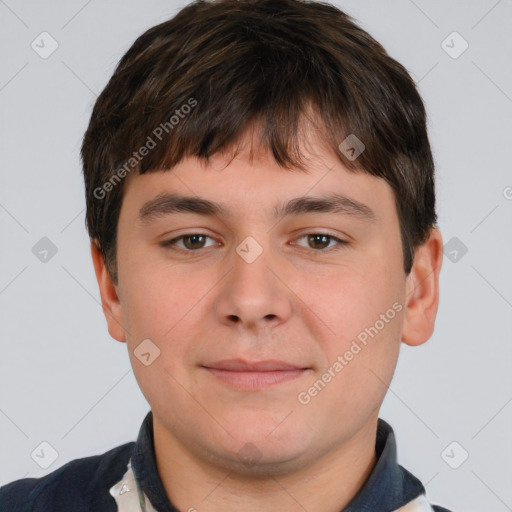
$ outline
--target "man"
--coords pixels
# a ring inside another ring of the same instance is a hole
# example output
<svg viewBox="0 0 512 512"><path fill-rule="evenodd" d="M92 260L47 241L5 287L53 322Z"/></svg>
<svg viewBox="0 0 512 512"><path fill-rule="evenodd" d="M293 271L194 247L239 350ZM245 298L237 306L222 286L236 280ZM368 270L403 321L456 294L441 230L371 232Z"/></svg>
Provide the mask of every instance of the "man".
<svg viewBox="0 0 512 512"><path fill-rule="evenodd" d="M82 147L91 253L110 335L128 347L135 376L151 408L136 440L101 455L75 460L41 479L23 479L0 489L0 505L8 511L239 511L377 512L447 511L428 502L422 482L397 463L394 433L378 413L395 368L401 342L416 347L432 336L438 304L438 284L442 258L442 237L436 225L434 174L423 103L408 72L348 16L329 4L291 0L223 0L191 3L170 20L147 31L129 48L95 105Z"/></svg>

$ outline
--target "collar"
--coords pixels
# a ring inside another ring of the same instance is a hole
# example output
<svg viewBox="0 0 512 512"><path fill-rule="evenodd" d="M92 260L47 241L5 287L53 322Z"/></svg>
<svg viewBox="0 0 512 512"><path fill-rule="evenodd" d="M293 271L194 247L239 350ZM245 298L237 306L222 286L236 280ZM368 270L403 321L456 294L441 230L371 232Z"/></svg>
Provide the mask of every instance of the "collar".
<svg viewBox="0 0 512 512"><path fill-rule="evenodd" d="M341 512L373 512L377 510L388 512L422 512L433 511L425 496L425 489L419 480L397 463L397 453L395 437L392 427L379 417L377 427L376 446L377 462L366 482L346 508ZM157 469L154 447L153 426L153 418L151 410L144 419L128 465L128 469L123 478L110 489L110 493L116 500L119 512L137 512L142 511L151 512L155 510L159 512L179 512L172 504L167 496Z"/></svg>

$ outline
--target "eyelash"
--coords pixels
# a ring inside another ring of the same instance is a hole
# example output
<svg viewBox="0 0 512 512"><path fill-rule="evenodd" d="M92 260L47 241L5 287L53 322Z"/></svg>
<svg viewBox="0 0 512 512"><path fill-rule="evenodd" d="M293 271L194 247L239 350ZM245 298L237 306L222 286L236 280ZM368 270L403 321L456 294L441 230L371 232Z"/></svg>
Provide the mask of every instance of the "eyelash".
<svg viewBox="0 0 512 512"><path fill-rule="evenodd" d="M163 247L166 248L187 254L199 251L206 248L202 247L197 249L185 249L177 247L176 243L186 237L200 236L212 239L210 236L202 233L188 233L170 240L164 241L159 244ZM324 236L330 239L330 241L334 241L338 242L338 246L333 250L335 251L339 250L350 243L346 241L327 233L317 232L311 232L300 236L297 240L300 240L311 235L320 236ZM303 248L310 253L314 253L331 252L332 248L317 249Z"/></svg>

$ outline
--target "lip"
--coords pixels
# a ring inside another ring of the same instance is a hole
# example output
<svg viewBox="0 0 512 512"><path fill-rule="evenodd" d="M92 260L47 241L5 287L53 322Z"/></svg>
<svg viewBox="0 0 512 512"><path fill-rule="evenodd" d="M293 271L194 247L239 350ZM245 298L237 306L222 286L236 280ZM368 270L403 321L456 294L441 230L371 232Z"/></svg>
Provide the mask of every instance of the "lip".
<svg viewBox="0 0 512 512"><path fill-rule="evenodd" d="M212 375L231 387L240 390L256 390L280 384L297 378L305 374L309 368L307 368L277 360L255 361L250 362L239 359L232 359L214 362L201 366L205 369Z"/></svg>
<svg viewBox="0 0 512 512"><path fill-rule="evenodd" d="M203 365L204 367L214 369L238 372L267 372L276 371L295 370L306 369L303 367L278 360L250 361L246 361L242 359L227 359Z"/></svg>

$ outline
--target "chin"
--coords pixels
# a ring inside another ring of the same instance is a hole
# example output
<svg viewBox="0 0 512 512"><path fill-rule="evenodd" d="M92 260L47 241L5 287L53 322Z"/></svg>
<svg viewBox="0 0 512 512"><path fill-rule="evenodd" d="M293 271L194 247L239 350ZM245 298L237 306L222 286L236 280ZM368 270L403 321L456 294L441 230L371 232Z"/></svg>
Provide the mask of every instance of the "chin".
<svg viewBox="0 0 512 512"><path fill-rule="evenodd" d="M217 462L224 461L224 465L240 474L253 475L281 475L297 469L297 465L304 456L307 448L307 436L301 434L295 427L293 431L284 428L278 433L279 428L274 421L270 426L266 421L264 424L247 426L242 422L233 430L228 430L233 437L227 435L221 443L215 447L211 447Z"/></svg>
<svg viewBox="0 0 512 512"><path fill-rule="evenodd" d="M281 476L296 471L304 464L305 466L304 455L299 447L286 449L280 448L273 451L265 448L261 449L255 444L249 442L236 452L225 453L224 456L216 459L217 463L223 460L224 462L223 466L239 475L243 475L251 478L258 477Z"/></svg>

